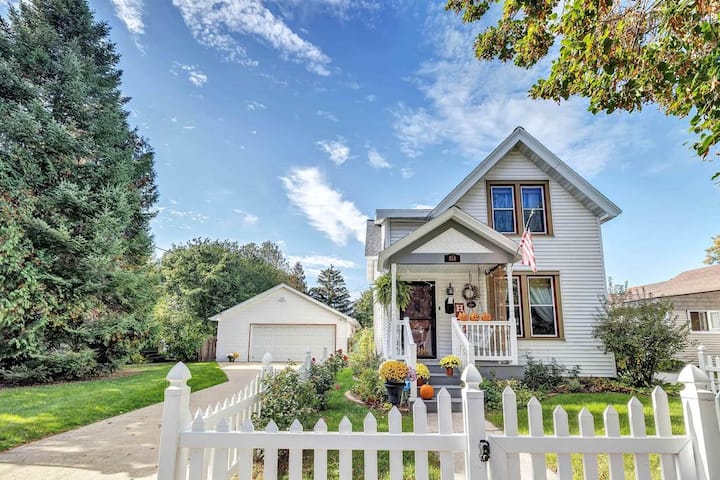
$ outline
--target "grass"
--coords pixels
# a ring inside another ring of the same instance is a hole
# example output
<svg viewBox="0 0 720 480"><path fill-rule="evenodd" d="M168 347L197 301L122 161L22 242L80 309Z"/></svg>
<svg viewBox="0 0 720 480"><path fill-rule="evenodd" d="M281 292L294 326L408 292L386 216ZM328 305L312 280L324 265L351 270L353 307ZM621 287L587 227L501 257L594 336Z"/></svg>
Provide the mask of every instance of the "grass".
<svg viewBox="0 0 720 480"><path fill-rule="evenodd" d="M118 374L94 380L28 387L6 388L0 390L0 451L48 436L66 431L159 402L163 401L163 392L167 384L165 377L173 365L168 363L125 366ZM187 364L193 376L188 383L194 392L227 381L227 377L215 362Z"/></svg>
<svg viewBox="0 0 720 480"><path fill-rule="evenodd" d="M617 393L578 393L576 394L558 394L542 400L544 431L549 436L554 430L552 413L556 406L561 405L568 414L569 426L571 435L578 434L578 415L583 407L587 408L594 418L596 436L604 435L603 413L607 405L611 405L618 411L622 436L630 433L627 414L627 404L633 395ZM685 434L682 408L679 397L669 397L669 404L673 434ZM648 436L655 433L652 405L650 397L646 396L637 396L638 400L643 404ZM521 408L518 412L519 433L528 433L527 408ZM600 474L599 479L604 480L610 478L607 469L607 455L598 455L598 461ZM581 455L572 455L574 478L582 480L582 462ZM625 471L627 480L635 479L632 455L624 455ZM650 462L653 479L660 479L659 457L655 455L650 455ZM503 428L503 418L501 413L495 412L487 412L486 416L488 420L499 428ZM555 455L547 455L546 460L550 469L555 471L557 464Z"/></svg>

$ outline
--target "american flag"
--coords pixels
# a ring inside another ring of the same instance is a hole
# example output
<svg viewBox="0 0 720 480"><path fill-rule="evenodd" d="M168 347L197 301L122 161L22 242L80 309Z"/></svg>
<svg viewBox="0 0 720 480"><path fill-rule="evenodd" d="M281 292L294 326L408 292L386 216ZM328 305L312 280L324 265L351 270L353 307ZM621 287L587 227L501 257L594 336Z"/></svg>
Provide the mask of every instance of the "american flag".
<svg viewBox="0 0 720 480"><path fill-rule="evenodd" d="M519 249L521 254L522 259L521 263L524 265L530 266L533 272L537 272L534 249L531 235L530 230L526 228L521 238Z"/></svg>

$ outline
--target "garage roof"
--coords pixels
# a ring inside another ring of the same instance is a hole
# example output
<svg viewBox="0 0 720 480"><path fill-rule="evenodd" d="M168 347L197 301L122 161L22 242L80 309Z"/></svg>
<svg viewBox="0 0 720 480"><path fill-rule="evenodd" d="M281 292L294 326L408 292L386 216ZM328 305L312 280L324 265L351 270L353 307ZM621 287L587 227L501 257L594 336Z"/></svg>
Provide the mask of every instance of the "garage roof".
<svg viewBox="0 0 720 480"><path fill-rule="evenodd" d="M355 327L360 328L359 322L355 319L289 286L283 283L280 284L245 301L232 307L209 318L212 321L218 321L222 320L224 315L231 312L237 312L266 299L279 290L284 290L316 305L334 314L343 319Z"/></svg>

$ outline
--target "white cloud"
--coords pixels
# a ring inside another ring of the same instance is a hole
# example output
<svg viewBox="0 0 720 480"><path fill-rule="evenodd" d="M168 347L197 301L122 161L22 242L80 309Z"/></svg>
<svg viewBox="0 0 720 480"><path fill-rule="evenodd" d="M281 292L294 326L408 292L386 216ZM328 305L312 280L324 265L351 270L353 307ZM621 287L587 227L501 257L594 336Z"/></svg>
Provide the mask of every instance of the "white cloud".
<svg viewBox="0 0 720 480"><path fill-rule="evenodd" d="M414 209L434 209L434 206L430 205L420 204L413 204L412 207Z"/></svg>
<svg viewBox="0 0 720 480"><path fill-rule="evenodd" d="M307 256L288 256L289 263L293 264L296 262L300 262L305 267L328 267L331 265L344 268L355 268L356 264L352 261L330 256L316 255L309 255Z"/></svg>
<svg viewBox="0 0 720 480"><path fill-rule="evenodd" d="M173 117L169 120L173 123L177 123L177 117Z"/></svg>
<svg viewBox="0 0 720 480"><path fill-rule="evenodd" d="M368 151L368 162L370 166L377 169L390 168L391 164L383 157L380 154L375 148L370 148Z"/></svg>
<svg viewBox="0 0 720 480"><path fill-rule="evenodd" d="M259 221L259 217L253 214L244 211L240 209L232 209L233 212L241 216L241 220L246 224L251 225L255 224Z"/></svg>
<svg viewBox="0 0 720 480"><path fill-rule="evenodd" d="M365 98L366 100L371 103L376 101L377 97L375 94L369 94L365 96Z"/></svg>
<svg viewBox="0 0 720 480"><path fill-rule="evenodd" d="M188 129L189 130L197 128L193 125L186 125L182 127L184 129Z"/></svg>
<svg viewBox="0 0 720 480"><path fill-rule="evenodd" d="M506 65L495 62L480 62L474 56L472 45L476 30L461 25L453 15L437 15L426 31L430 32L432 44L437 46L434 57L421 65L413 82L424 96L424 104L416 107L400 104L394 109L395 120L394 129L404 154L412 158L421 155L428 146L449 144L470 161L478 162L519 124L582 174L591 175L599 172L614 155L617 136L627 137L629 129L621 116L593 116L587 112L585 101L575 99L559 104L550 101L534 100L528 97L527 89L549 66L549 59L530 70L520 69L511 64Z"/></svg>
<svg viewBox="0 0 720 480"><path fill-rule="evenodd" d="M183 211L175 209L170 209L166 212L172 216L182 218L201 223L205 223L209 218L208 216L201 213L190 210L186 211Z"/></svg>
<svg viewBox="0 0 720 480"><path fill-rule="evenodd" d="M144 2L144 0L111 0L114 6L116 15L125 25L129 32L135 35L142 35L144 32L144 24L142 18L142 13Z"/></svg>
<svg viewBox="0 0 720 480"><path fill-rule="evenodd" d="M207 75L200 70L196 65L188 65L175 62L175 65L187 73L188 79L191 83L197 87L202 87L208 80Z"/></svg>
<svg viewBox="0 0 720 480"><path fill-rule="evenodd" d="M317 116L336 122L339 122L339 119L332 113L327 111L321 110L317 110L316 113Z"/></svg>
<svg viewBox="0 0 720 480"><path fill-rule="evenodd" d="M264 110L268 108L265 104L255 101L250 101L246 103L246 107L248 111Z"/></svg>
<svg viewBox="0 0 720 480"><path fill-rule="evenodd" d="M409 167L404 167L400 169L402 178L407 179L408 179L414 176L414 172L415 173L413 169Z"/></svg>
<svg viewBox="0 0 720 480"><path fill-rule="evenodd" d="M319 147L329 155L331 161L338 165L345 163L350 157L350 149L345 143L345 139L338 136L336 140L324 140L316 142Z"/></svg>
<svg viewBox="0 0 720 480"><path fill-rule="evenodd" d="M258 63L249 58L246 50L233 35L240 35L260 40L279 51L282 58L305 64L308 70L322 76L330 75L329 67L331 60L321 49L298 35L281 19L277 17L259 0L173 0L173 4L178 7L186 24L197 41L205 46L219 50L229 60L251 66Z"/></svg>
<svg viewBox="0 0 720 480"><path fill-rule="evenodd" d="M359 242L364 242L366 218L352 202L343 198L342 194L330 186L317 167L306 167L304 168L293 168L287 176L281 178L289 199L307 218L311 226L322 232L334 243L341 246L347 243L348 237L352 236Z"/></svg>

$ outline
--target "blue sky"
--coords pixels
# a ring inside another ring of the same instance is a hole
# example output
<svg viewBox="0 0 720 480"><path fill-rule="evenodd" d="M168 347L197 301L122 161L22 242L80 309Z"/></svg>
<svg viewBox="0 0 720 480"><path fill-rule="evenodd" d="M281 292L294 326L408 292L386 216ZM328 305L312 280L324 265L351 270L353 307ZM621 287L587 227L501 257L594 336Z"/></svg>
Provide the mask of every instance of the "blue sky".
<svg viewBox="0 0 720 480"><path fill-rule="evenodd" d="M700 265L713 234L720 233L720 188L709 180L720 164L699 161L688 147L687 121L668 118L651 106L639 113L589 114L582 98L559 105L527 98L527 88L548 66L547 62L530 71L473 59L471 45L476 26L463 26L457 17L443 11L443 2L351 0L91 0L97 18L109 21L122 61L124 91L130 98L131 120L156 150L157 179L160 192L159 213L152 226L157 245L162 248L197 237L227 238L241 242L277 241L289 258L303 262L310 285L319 270L331 262L340 267L353 293L366 288L363 251L364 219L373 217L376 208L406 208L435 205L518 124L523 126L622 208L624 213L603 227L607 273L616 280L639 284L660 281Z"/></svg>

